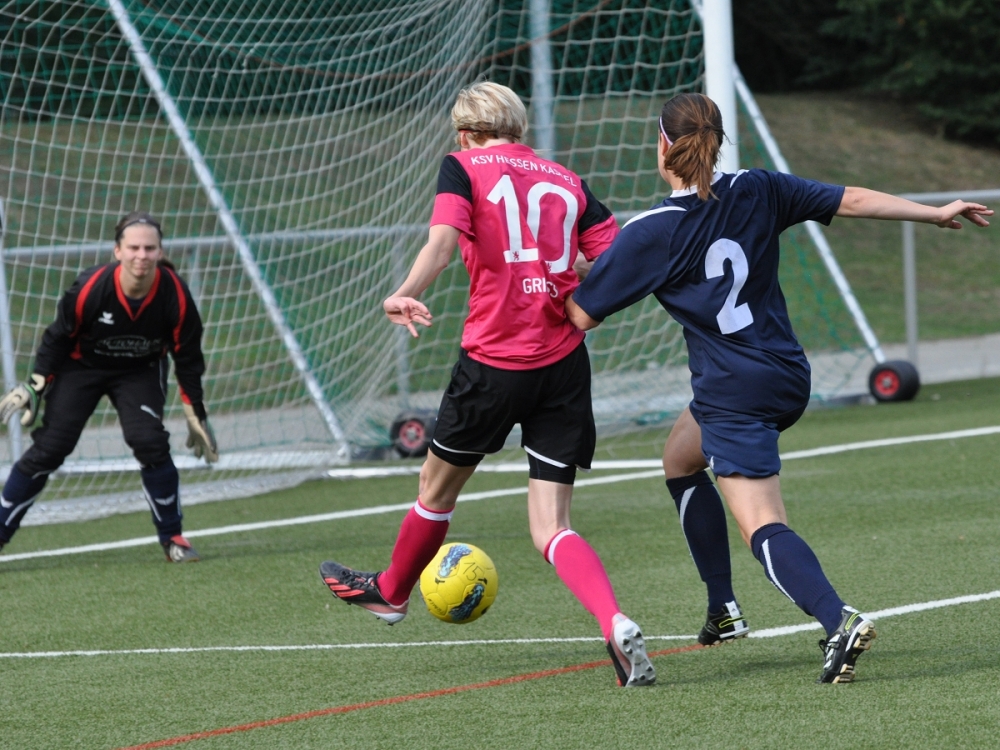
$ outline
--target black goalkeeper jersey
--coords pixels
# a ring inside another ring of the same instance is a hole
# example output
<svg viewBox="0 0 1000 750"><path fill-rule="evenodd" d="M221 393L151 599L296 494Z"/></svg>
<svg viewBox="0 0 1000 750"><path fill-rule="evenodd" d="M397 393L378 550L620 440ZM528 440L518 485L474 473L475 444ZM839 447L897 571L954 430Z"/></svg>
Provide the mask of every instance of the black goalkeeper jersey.
<svg viewBox="0 0 1000 750"><path fill-rule="evenodd" d="M56 374L68 358L95 369L124 370L141 369L171 353L182 400L188 403L203 402L202 379L205 367L201 346L202 322L188 287L173 270L163 265L157 266L152 287L135 310L123 292L120 281L121 265L117 262L90 268L83 272L60 300L56 320L45 331L36 356L34 372L46 377Z"/></svg>

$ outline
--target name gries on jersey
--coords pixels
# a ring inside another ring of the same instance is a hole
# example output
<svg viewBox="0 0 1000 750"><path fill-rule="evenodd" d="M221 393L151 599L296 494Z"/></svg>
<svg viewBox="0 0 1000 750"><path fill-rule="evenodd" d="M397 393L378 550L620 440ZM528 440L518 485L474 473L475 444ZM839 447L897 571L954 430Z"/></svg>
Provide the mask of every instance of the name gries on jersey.
<svg viewBox="0 0 1000 750"><path fill-rule="evenodd" d="M571 176L563 173L547 164L538 162L523 158L514 158L499 154L489 154L480 156L472 156L469 163L474 166L479 166L493 164L503 164L527 171L535 171L554 176L560 177L573 187L577 186L576 180Z"/></svg>
<svg viewBox="0 0 1000 750"><path fill-rule="evenodd" d="M559 290L553 282L545 278L532 277L534 278L526 278L522 279L522 289L525 294L547 294L553 298L559 298Z"/></svg>
<svg viewBox="0 0 1000 750"><path fill-rule="evenodd" d="M123 335L104 338L95 341L94 350L95 355L119 358L144 358L159 354L162 350L164 345L161 339L148 339L140 336L130 335Z"/></svg>

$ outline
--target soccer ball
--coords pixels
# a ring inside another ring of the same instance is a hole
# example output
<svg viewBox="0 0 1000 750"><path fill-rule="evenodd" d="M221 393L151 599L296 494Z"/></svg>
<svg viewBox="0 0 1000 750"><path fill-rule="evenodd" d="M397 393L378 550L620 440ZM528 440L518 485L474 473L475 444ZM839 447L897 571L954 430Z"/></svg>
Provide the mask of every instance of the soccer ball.
<svg viewBox="0 0 1000 750"><path fill-rule="evenodd" d="M487 611L495 599L498 588L498 578L494 564L486 553L473 545L462 543L445 544L422 573L420 579L420 590L426 606L431 614L444 622L460 624L474 621Z"/></svg>

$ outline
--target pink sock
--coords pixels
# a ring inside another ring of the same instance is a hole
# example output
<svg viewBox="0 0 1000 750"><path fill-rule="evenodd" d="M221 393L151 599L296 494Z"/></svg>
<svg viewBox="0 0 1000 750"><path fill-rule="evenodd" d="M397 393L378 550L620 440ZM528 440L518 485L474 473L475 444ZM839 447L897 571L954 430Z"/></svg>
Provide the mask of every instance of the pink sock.
<svg viewBox="0 0 1000 750"><path fill-rule="evenodd" d="M391 604L399 606L407 600L422 571L438 551L446 537L452 512L441 513L429 510L418 499L403 521L392 554L390 566L378 578L378 587L383 597Z"/></svg>
<svg viewBox="0 0 1000 750"><path fill-rule="evenodd" d="M583 605L597 619L606 642L611 636L614 616L620 612L613 588L599 557L590 545L572 530L562 529L547 543L544 555L547 561L554 566L558 576Z"/></svg>

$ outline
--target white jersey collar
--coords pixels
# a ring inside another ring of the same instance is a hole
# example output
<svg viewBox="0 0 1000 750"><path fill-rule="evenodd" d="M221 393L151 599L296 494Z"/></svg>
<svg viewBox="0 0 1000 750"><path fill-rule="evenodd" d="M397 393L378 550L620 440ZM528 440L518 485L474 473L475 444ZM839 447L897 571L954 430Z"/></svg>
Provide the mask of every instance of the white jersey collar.
<svg viewBox="0 0 1000 750"><path fill-rule="evenodd" d="M694 185L682 190L674 190L669 197L673 198L678 198L698 193L698 186ZM712 183L713 185L723 177L723 173L719 172L715 172L713 176Z"/></svg>

